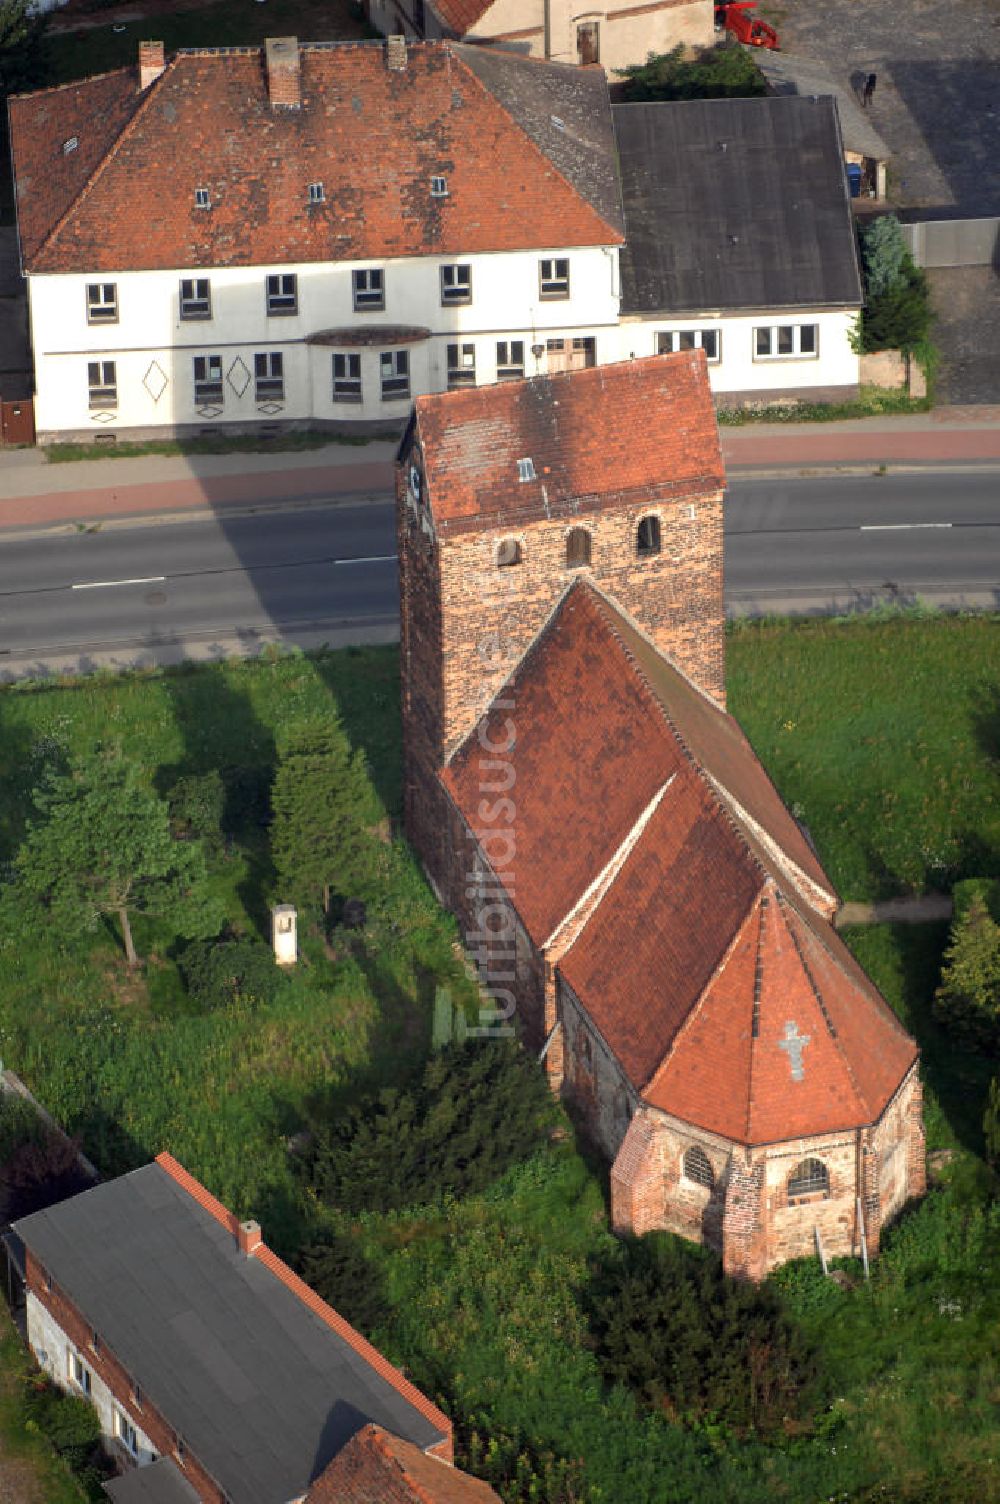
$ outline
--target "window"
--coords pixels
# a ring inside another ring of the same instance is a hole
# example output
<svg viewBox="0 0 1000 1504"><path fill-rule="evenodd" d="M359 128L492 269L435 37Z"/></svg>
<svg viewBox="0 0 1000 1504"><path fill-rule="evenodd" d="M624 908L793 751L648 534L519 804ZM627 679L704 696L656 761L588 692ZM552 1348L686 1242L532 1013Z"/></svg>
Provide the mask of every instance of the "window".
<svg viewBox="0 0 1000 1504"><path fill-rule="evenodd" d="M90 1340L90 1345L91 1349L95 1355L99 1355L101 1350L101 1346L99 1334L96 1330L92 1330Z"/></svg>
<svg viewBox="0 0 1000 1504"><path fill-rule="evenodd" d="M522 550L519 540L512 538L500 540L497 547L496 560L496 566L500 568L511 567L522 563Z"/></svg>
<svg viewBox="0 0 1000 1504"><path fill-rule="evenodd" d="M715 1182L715 1178L712 1166L705 1152L699 1146L694 1146L686 1151L683 1158L683 1175L689 1180L707 1188L712 1188Z"/></svg>
<svg viewBox="0 0 1000 1504"><path fill-rule="evenodd" d="M362 398L361 365L360 355L355 353L333 354L333 400L360 402Z"/></svg>
<svg viewBox="0 0 1000 1504"><path fill-rule="evenodd" d="M565 298L569 296L569 262L567 258L555 258L551 259L542 259L539 264L540 276L540 294L542 298Z"/></svg>
<svg viewBox="0 0 1000 1504"><path fill-rule="evenodd" d="M352 272L354 310L359 311L381 310L385 308L384 275L381 269L359 269Z"/></svg>
<svg viewBox="0 0 1000 1504"><path fill-rule="evenodd" d="M661 354L700 348L704 350L708 363L716 364L720 362L721 341L719 329L679 329L657 332L657 353Z"/></svg>
<svg viewBox="0 0 1000 1504"><path fill-rule="evenodd" d="M69 1376L71 1381L80 1391L84 1395L89 1398L92 1391L92 1375L89 1369L78 1355L74 1353L69 1353Z"/></svg>
<svg viewBox="0 0 1000 1504"><path fill-rule="evenodd" d="M476 386L475 356L475 345L471 343L459 344L447 345L447 383L449 389L467 386Z"/></svg>
<svg viewBox="0 0 1000 1504"><path fill-rule="evenodd" d="M636 539L637 552L640 557L646 557L659 554L661 550L661 538L659 517L649 516L642 519L638 525Z"/></svg>
<svg viewBox="0 0 1000 1504"><path fill-rule="evenodd" d="M525 373L524 356L524 342L520 340L498 341L496 347L497 381L523 379Z"/></svg>
<svg viewBox="0 0 1000 1504"><path fill-rule="evenodd" d="M432 176L430 180L430 191L432 197L444 197L448 195L447 179L443 176Z"/></svg>
<svg viewBox="0 0 1000 1504"><path fill-rule="evenodd" d="M754 359L815 358L818 354L818 326L814 324L804 325L788 325L762 326L754 328Z"/></svg>
<svg viewBox="0 0 1000 1504"><path fill-rule="evenodd" d="M132 1401L137 1409L142 1410L144 1401L143 1391L137 1382L132 1385Z"/></svg>
<svg viewBox="0 0 1000 1504"><path fill-rule="evenodd" d="M180 283L179 311L181 320L207 319L211 318L210 281L204 277L195 279L182 279Z"/></svg>
<svg viewBox="0 0 1000 1504"><path fill-rule="evenodd" d="M196 187L194 194L195 207L206 210L211 208L211 198L209 189L204 187Z"/></svg>
<svg viewBox="0 0 1000 1504"><path fill-rule="evenodd" d="M281 352L274 351L254 354L255 398L257 402L284 401L283 356Z"/></svg>
<svg viewBox="0 0 1000 1504"><path fill-rule="evenodd" d="M380 356L381 394L383 400L389 400L401 397L408 397L410 391L408 350L397 350L383 351Z"/></svg>
<svg viewBox="0 0 1000 1504"><path fill-rule="evenodd" d="M270 274L266 278L267 312L269 316L285 316L297 314L297 278L295 274Z"/></svg>
<svg viewBox="0 0 1000 1504"><path fill-rule="evenodd" d="M829 1174L824 1164L816 1158L807 1158L799 1163L789 1177L787 1189L790 1198L817 1193L827 1194L829 1190Z"/></svg>
<svg viewBox="0 0 1000 1504"><path fill-rule="evenodd" d="M528 457L518 459L517 464L519 482L528 482L536 479L536 474L533 459Z"/></svg>
<svg viewBox="0 0 1000 1504"><path fill-rule="evenodd" d="M97 283L86 285L87 319L89 324L118 322L117 288L115 283Z"/></svg>
<svg viewBox="0 0 1000 1504"><path fill-rule="evenodd" d="M194 396L196 406L209 405L222 405L224 401L222 359L219 355L195 356L193 361L194 377Z"/></svg>
<svg viewBox="0 0 1000 1504"><path fill-rule="evenodd" d="M318 204L324 202L325 198L324 186L322 182L313 182L308 185L308 200L309 204Z"/></svg>
<svg viewBox="0 0 1000 1504"><path fill-rule="evenodd" d="M467 264L452 264L441 266L441 301L443 305L467 303L471 302L471 266Z"/></svg>
<svg viewBox="0 0 1000 1504"><path fill-rule="evenodd" d="M115 1434L117 1438L132 1457L137 1459L139 1450L138 1443L138 1437L135 1427L124 1412L116 1408L114 1414Z"/></svg>
<svg viewBox="0 0 1000 1504"><path fill-rule="evenodd" d="M576 528L571 530L567 537L566 546L566 564L568 568L577 568L589 566L591 562L591 535L588 530L581 528Z"/></svg>
<svg viewBox="0 0 1000 1504"><path fill-rule="evenodd" d="M88 363L89 408L94 409L116 408L118 404L117 391L116 366L115 361L93 361Z"/></svg>

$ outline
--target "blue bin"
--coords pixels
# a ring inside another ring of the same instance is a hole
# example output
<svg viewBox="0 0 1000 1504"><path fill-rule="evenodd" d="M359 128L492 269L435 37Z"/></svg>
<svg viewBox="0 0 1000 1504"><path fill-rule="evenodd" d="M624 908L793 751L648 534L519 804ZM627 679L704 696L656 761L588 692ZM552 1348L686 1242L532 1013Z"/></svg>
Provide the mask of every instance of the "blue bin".
<svg viewBox="0 0 1000 1504"><path fill-rule="evenodd" d="M846 169L850 194L852 198L860 196L863 172L860 164L854 163L848 163Z"/></svg>

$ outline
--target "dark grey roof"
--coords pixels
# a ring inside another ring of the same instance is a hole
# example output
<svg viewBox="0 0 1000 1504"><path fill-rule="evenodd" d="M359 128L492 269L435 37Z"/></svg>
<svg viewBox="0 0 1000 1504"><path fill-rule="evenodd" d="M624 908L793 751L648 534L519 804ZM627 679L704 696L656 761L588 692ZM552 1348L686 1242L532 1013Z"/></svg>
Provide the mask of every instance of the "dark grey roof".
<svg viewBox="0 0 1000 1504"><path fill-rule="evenodd" d="M763 310L861 306L861 291L844 163L835 105L831 99L771 98L630 104L614 106L628 241L621 254L622 312L675 314L746 309Z"/></svg>
<svg viewBox="0 0 1000 1504"><path fill-rule="evenodd" d="M120 1476L105 1483L104 1490L116 1504L198 1504L199 1495L171 1459L164 1457L149 1465L131 1470Z"/></svg>
<svg viewBox="0 0 1000 1504"><path fill-rule="evenodd" d="M872 125L870 115L861 107L856 93L847 80L837 78L817 59L762 48L755 51L754 62L767 81L770 92L775 95L798 95L806 97L831 96L836 100L844 147L879 161L886 161L890 154L888 146Z"/></svg>
<svg viewBox="0 0 1000 1504"><path fill-rule="evenodd" d="M152 1164L18 1222L16 1232L205 1469L237 1504L282 1504L299 1497L362 1423L372 1421L425 1449L442 1438L439 1430L256 1258L241 1254L234 1237L160 1166Z"/></svg>
<svg viewBox="0 0 1000 1504"><path fill-rule="evenodd" d="M617 174L614 129L607 82L604 71L522 57L493 47L455 43L454 50L576 191L611 225L621 232L624 228L620 189Z"/></svg>

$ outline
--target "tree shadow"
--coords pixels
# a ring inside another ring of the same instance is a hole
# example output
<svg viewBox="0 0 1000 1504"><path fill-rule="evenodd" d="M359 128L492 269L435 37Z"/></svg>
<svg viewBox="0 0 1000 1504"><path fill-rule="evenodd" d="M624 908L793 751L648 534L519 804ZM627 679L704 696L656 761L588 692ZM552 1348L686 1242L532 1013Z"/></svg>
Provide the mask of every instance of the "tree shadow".
<svg viewBox="0 0 1000 1504"><path fill-rule="evenodd" d="M980 749L990 764L993 771L1000 774L1000 684L992 682L980 686L971 711L971 720L973 731Z"/></svg>
<svg viewBox="0 0 1000 1504"><path fill-rule="evenodd" d="M57 736L47 735L39 736L10 716L6 701L0 716L0 863L11 862L20 847L32 809L31 796L48 769L60 770L66 766L65 748Z"/></svg>
<svg viewBox="0 0 1000 1504"><path fill-rule="evenodd" d="M379 647L351 647L338 651L323 651L313 656L316 671L328 690L351 746L363 751L373 785L385 810L396 825L402 812L402 730L398 647L393 646Z"/></svg>

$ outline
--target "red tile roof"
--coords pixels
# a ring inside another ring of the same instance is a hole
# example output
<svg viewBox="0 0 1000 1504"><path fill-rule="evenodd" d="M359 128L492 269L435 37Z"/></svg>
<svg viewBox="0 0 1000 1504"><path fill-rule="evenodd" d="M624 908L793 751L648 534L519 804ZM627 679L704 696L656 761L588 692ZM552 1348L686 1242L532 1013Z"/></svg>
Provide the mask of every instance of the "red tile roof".
<svg viewBox="0 0 1000 1504"><path fill-rule="evenodd" d="M466 59L470 50L451 43L409 44L405 70L390 71L381 43L303 45L300 50L302 109L271 108L260 47L181 52L139 98L137 69L10 100L11 136L25 264L33 273L280 264L622 243L621 228L593 205L609 203L610 169L599 193L586 187L602 175L579 166L610 159L611 125L605 90L584 101L601 119L587 142L555 143L548 154L537 142L546 139L535 97L552 77L554 87L579 91L581 71L509 57L492 70ZM80 138L75 160L62 159L61 142L74 133ZM322 181L326 201L308 205L307 184ZM446 176L447 197L430 197L430 176ZM196 209L193 195L199 186L210 190L212 208ZM511 112L519 96L528 100L522 125Z"/></svg>
<svg viewBox="0 0 1000 1504"><path fill-rule="evenodd" d="M380 1377L393 1386L402 1397L425 1417L446 1438L442 1444L450 1450L452 1427L450 1419L421 1392L373 1346L262 1242L256 1247L251 1256L275 1277L333 1332L352 1347ZM240 1220L225 1207L168 1152L160 1152L155 1162L206 1211L231 1232L234 1238L239 1236Z"/></svg>
<svg viewBox="0 0 1000 1504"><path fill-rule="evenodd" d="M504 724L511 715L516 727L516 743L507 755L515 769L516 815L512 830L516 850L504 869L508 884L515 886L517 910L538 945L544 943L616 852L659 789L682 764L682 756L654 700L632 668L621 641L609 629L597 595L587 587L572 590L501 696L505 706L488 714L486 736L474 732L458 750L442 774L445 786L472 826L477 826L483 785L497 776L482 766L496 761L483 743L504 744ZM568 749L566 756L553 756L553 748Z"/></svg>
<svg viewBox="0 0 1000 1504"><path fill-rule="evenodd" d="M312 1485L304 1504L492 1504L498 1504L498 1495L486 1484L422 1452L418 1448L376 1425L367 1425L356 1434Z"/></svg>
<svg viewBox="0 0 1000 1504"><path fill-rule="evenodd" d="M473 29L492 7L494 0L431 0L432 7L442 24L460 36Z"/></svg>
<svg viewBox="0 0 1000 1504"><path fill-rule="evenodd" d="M416 398L416 427L423 446L429 504L438 530L450 532L492 523L500 527L545 516L573 515L599 508L607 496L657 498L710 496L724 487L724 471L703 351L692 351L597 367L588 370ZM519 482L517 460L532 458L536 480Z"/></svg>

